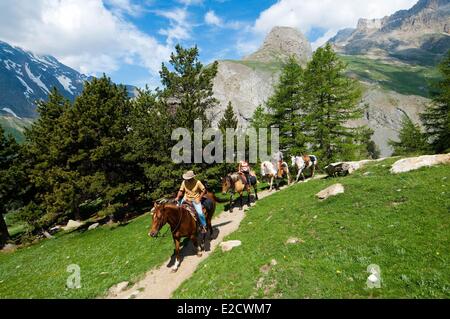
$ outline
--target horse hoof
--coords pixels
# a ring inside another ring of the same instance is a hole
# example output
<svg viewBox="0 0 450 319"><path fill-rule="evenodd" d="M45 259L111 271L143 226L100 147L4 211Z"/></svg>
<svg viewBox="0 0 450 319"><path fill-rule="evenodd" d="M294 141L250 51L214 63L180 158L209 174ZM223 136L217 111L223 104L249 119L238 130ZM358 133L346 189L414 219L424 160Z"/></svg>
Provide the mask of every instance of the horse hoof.
<svg viewBox="0 0 450 319"><path fill-rule="evenodd" d="M176 273L178 270L178 268L172 268L172 273Z"/></svg>
<svg viewBox="0 0 450 319"><path fill-rule="evenodd" d="M197 255L197 257L202 257L202 253L200 252L198 252Z"/></svg>

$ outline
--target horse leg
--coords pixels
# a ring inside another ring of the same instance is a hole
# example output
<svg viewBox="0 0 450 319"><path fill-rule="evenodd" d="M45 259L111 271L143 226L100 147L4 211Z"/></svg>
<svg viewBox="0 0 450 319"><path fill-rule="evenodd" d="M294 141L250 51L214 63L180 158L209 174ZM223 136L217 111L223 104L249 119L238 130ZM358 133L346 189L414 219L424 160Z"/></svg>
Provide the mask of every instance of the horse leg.
<svg viewBox="0 0 450 319"><path fill-rule="evenodd" d="M257 185L253 185L253 186L255 193L255 197L256 201L259 200L257 190Z"/></svg>
<svg viewBox="0 0 450 319"><path fill-rule="evenodd" d="M243 208L243 190L240 194L240 209L242 212Z"/></svg>
<svg viewBox="0 0 450 319"><path fill-rule="evenodd" d="M248 202L248 206L251 207L251 188L248 184L247 188Z"/></svg>
<svg viewBox="0 0 450 319"><path fill-rule="evenodd" d="M269 191L270 193L273 189L273 185L274 177L272 176L270 180L270 187Z"/></svg>
<svg viewBox="0 0 450 319"><path fill-rule="evenodd" d="M181 262L179 252L180 254L180 238L174 238L175 246L175 263L173 267L172 268L172 272L177 272L178 269Z"/></svg>
<svg viewBox="0 0 450 319"><path fill-rule="evenodd" d="M301 175L302 171L302 170L299 170L296 178L296 182L297 184Z"/></svg>
<svg viewBox="0 0 450 319"><path fill-rule="evenodd" d="M231 194L230 199L230 207L229 210L231 214L233 211L233 194Z"/></svg>
<svg viewBox="0 0 450 319"><path fill-rule="evenodd" d="M200 246L196 235L194 233L190 238L194 245L194 247L196 251L198 257L201 257L202 255L202 249L201 244Z"/></svg>

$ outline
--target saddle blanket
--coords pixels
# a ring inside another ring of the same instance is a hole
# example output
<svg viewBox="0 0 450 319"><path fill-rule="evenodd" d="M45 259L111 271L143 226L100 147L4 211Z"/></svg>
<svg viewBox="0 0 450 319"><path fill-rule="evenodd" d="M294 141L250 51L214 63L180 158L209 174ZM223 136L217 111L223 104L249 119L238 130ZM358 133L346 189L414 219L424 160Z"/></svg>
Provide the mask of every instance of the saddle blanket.
<svg viewBox="0 0 450 319"><path fill-rule="evenodd" d="M202 198L201 202L202 206L202 210L206 216L206 212L211 211L212 211L213 207L213 201L208 198ZM181 207L186 209L190 214L195 221L196 222L198 222L198 218L197 213L192 203L186 203L185 201Z"/></svg>

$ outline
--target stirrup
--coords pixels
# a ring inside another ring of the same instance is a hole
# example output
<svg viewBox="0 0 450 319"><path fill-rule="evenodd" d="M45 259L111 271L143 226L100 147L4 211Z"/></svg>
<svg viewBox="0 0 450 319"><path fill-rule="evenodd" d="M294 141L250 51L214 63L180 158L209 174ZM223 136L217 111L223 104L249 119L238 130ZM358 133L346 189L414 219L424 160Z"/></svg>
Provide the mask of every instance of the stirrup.
<svg viewBox="0 0 450 319"><path fill-rule="evenodd" d="M201 226L200 231L202 234L206 234L207 232L207 227L205 226Z"/></svg>

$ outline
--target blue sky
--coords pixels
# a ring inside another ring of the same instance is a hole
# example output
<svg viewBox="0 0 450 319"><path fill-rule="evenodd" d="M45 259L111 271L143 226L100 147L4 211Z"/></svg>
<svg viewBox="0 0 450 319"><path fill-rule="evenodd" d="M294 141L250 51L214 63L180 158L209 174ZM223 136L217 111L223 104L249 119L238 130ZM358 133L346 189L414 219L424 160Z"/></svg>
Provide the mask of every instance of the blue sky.
<svg viewBox="0 0 450 319"><path fill-rule="evenodd" d="M201 61L206 64L218 59L238 59L257 50L273 26L288 26L297 28L305 34L315 48L323 44L339 30L348 27L355 27L359 18L380 18L399 10L410 8L417 0L245 0L171 0L165 1L147 0L1 0L0 5L0 40L40 54L53 55L65 64L85 74L92 75L108 74L115 82L141 86L148 84L151 88L159 85L159 71L162 61L166 63L177 42L186 47L199 46Z"/></svg>

